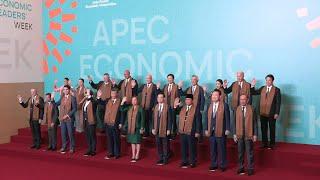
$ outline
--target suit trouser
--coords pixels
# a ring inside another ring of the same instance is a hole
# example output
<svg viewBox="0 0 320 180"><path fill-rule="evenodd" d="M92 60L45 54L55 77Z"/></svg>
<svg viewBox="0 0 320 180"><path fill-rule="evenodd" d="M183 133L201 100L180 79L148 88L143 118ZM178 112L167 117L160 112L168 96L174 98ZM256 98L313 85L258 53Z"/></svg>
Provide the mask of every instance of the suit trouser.
<svg viewBox="0 0 320 180"><path fill-rule="evenodd" d="M261 128L262 137L262 141L263 145L267 146L268 144L268 128L270 128L270 146L274 146L275 144L275 136L276 120L272 117L270 117L260 116Z"/></svg>
<svg viewBox="0 0 320 180"><path fill-rule="evenodd" d="M226 154L227 154L226 149L226 136L219 137L215 137L214 133L209 139L210 144L210 148L211 166L214 167L218 167L218 159L220 159L220 163L219 164L220 168L226 168L227 163Z"/></svg>
<svg viewBox="0 0 320 180"><path fill-rule="evenodd" d="M240 138L239 140L238 138L238 155L239 169L244 169L244 155L246 152L247 160L248 165L247 165L249 170L253 170L254 168L254 157L253 146L253 142L250 138L249 140L244 138Z"/></svg>
<svg viewBox="0 0 320 180"><path fill-rule="evenodd" d="M54 127L49 127L48 130L48 148L51 148L56 149L57 147L57 127L55 124Z"/></svg>
<svg viewBox="0 0 320 180"><path fill-rule="evenodd" d="M177 132L177 128L176 115L175 110L173 108L169 107L168 112L169 110L169 115L172 122L171 133L174 137L175 136Z"/></svg>
<svg viewBox="0 0 320 180"><path fill-rule="evenodd" d="M38 120L30 120L29 123L31 130L32 134L33 144L34 145L37 147L40 147L41 141L41 130L40 125Z"/></svg>
<svg viewBox="0 0 320 180"><path fill-rule="evenodd" d="M110 156L120 156L121 143L120 140L120 133L117 127L113 125L109 125L105 124L105 130L107 138L107 144L108 152Z"/></svg>
<svg viewBox="0 0 320 180"><path fill-rule="evenodd" d="M86 122L85 120L84 125L85 132L88 148L88 152L96 152L96 125L94 124L90 125L87 120Z"/></svg>
<svg viewBox="0 0 320 180"><path fill-rule="evenodd" d="M74 150L75 148L75 140L74 131L73 122L72 120L68 120L66 121L62 121L61 124L61 128L62 144L62 149L66 149L68 141L67 140L67 136L68 136L70 143L69 142L70 148L70 150Z"/></svg>
<svg viewBox="0 0 320 180"><path fill-rule="evenodd" d="M153 114L152 109L147 109L149 110L144 110L145 116L145 135L148 136L150 135L151 131L152 114L152 112Z"/></svg>
<svg viewBox="0 0 320 180"><path fill-rule="evenodd" d="M105 110L105 106L101 105L98 105L96 110L97 122L97 128L102 129L104 129L104 120Z"/></svg>
<svg viewBox="0 0 320 180"><path fill-rule="evenodd" d="M188 165L189 161L191 164L195 164L197 161L197 138L193 135L180 134L181 142L181 149L182 159L182 163L187 163ZM189 160L190 157L190 162Z"/></svg>
<svg viewBox="0 0 320 180"><path fill-rule="evenodd" d="M169 148L168 150L169 145L170 141L169 143L169 139L166 135L166 137L159 137L159 135L156 135L156 140L157 148L159 159L163 161L167 161L169 157Z"/></svg>

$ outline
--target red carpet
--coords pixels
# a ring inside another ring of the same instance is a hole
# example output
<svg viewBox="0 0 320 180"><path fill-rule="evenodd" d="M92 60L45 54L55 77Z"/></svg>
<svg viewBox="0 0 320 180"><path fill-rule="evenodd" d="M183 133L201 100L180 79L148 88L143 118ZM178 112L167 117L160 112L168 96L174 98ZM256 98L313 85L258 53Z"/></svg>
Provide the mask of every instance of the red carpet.
<svg viewBox="0 0 320 180"><path fill-rule="evenodd" d="M278 143L276 150L260 150L257 142L255 149L255 161L256 173L252 177L236 175L237 165L237 151L235 146L230 142L228 145L228 155L229 165L226 172L208 172L209 160L209 153L207 140L198 146L198 157L199 161L198 166L194 169L183 169L179 168L180 158L180 149L178 139L172 143L174 156L167 166L159 166L155 165L157 158L156 150L153 139L144 140L142 148L141 160L134 164L129 162L130 158L130 150L128 144L122 138L122 148L123 156L117 160L105 160L103 159L106 154L104 149L105 137L98 134L98 154L94 157L82 157L85 150L85 137L81 134L76 134L77 150L75 154L68 154L62 155L57 152L45 152L45 144L41 150L33 150L29 149L31 138L29 128L20 129L18 135L11 137L11 143L0 145L0 180L23 179L37 180L40 179L50 180L65 179L84 179L127 178L155 180L160 179L230 179L268 179L272 178L281 179L320 179L320 146L282 143ZM42 133L45 143L47 134L43 126Z"/></svg>

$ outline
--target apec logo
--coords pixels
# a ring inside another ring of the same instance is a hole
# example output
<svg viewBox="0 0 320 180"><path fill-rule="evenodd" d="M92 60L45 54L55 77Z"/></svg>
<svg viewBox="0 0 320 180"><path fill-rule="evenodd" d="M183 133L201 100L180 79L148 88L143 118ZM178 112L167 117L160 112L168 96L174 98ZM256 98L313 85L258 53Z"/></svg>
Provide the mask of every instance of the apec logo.
<svg viewBox="0 0 320 180"><path fill-rule="evenodd" d="M86 4L85 7L86 9L99 8L110 7L115 6L118 4L112 1L114 0L92 0L90 4Z"/></svg>

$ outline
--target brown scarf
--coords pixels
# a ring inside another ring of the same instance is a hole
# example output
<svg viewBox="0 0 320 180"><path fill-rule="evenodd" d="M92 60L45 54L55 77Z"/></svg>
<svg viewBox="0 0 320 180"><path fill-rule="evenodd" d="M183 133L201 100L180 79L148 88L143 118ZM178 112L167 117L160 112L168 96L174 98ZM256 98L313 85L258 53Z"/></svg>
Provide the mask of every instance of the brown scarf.
<svg viewBox="0 0 320 180"><path fill-rule="evenodd" d="M63 96L63 98L61 100L60 111L59 116L59 120L61 121L66 121L64 120L63 120L63 116L67 115L71 110L71 97L72 99L71 95L68 95L68 96L67 100L65 96Z"/></svg>
<svg viewBox="0 0 320 180"><path fill-rule="evenodd" d="M32 112L32 116L31 119L37 121L39 120L39 107L35 106L37 105L35 104L40 102L39 99L40 101L39 95L37 95L32 105L32 96L30 99L30 111L33 111L29 113L31 114Z"/></svg>
<svg viewBox="0 0 320 180"><path fill-rule="evenodd" d="M81 109L82 111L82 104L80 104L81 100L85 97L85 87L83 86L84 87L79 88L81 87L77 87L76 92L76 96L75 96L78 103L77 106L78 111L80 110L82 113Z"/></svg>
<svg viewBox="0 0 320 180"><path fill-rule="evenodd" d="M179 97L178 94L178 85L177 85L174 83L172 83L172 88L169 94L169 91L168 93L169 84L166 85L164 89L164 93L166 98L165 99L165 103L166 103L172 108L174 108L174 103L175 99Z"/></svg>
<svg viewBox="0 0 320 180"><path fill-rule="evenodd" d="M93 104L94 103L90 102L87 107L87 110L88 122L90 125L94 125L95 123L93 108ZM82 109L82 113L80 115L80 121L83 122L84 122L84 118L83 113L84 111L83 110L86 103L85 102L87 101L84 101L84 102L81 109Z"/></svg>
<svg viewBox="0 0 320 180"><path fill-rule="evenodd" d="M188 116L186 116L187 108L187 106L184 106L180 112L179 117L179 133L181 134L185 134L190 135L191 133L192 128L194 119L195 113L196 108L193 106L192 105L190 110L189 108Z"/></svg>
<svg viewBox="0 0 320 180"><path fill-rule="evenodd" d="M218 137L222 137L224 133L223 130L224 111L224 102L220 101L218 107L216 114L216 119L215 132L215 136ZM211 103L208 110L208 129L207 129L210 135L211 135L212 131L211 126L213 113L214 103Z"/></svg>
<svg viewBox="0 0 320 180"><path fill-rule="evenodd" d="M110 81L108 84L104 84L106 83L104 82L100 85L99 89L102 93L101 98L103 100L109 99L111 96L111 92L112 86Z"/></svg>
<svg viewBox="0 0 320 180"><path fill-rule="evenodd" d="M52 121L53 123L52 118L53 106L52 101L49 106L49 103L45 103L44 112L44 119L43 119L46 123L48 126L48 128L51 127Z"/></svg>
<svg viewBox="0 0 320 180"><path fill-rule="evenodd" d="M260 97L260 115L267 117L269 117L271 107L275 94L275 89L276 89L273 85L270 91L267 96L267 88L266 86L262 89Z"/></svg>
<svg viewBox="0 0 320 180"><path fill-rule="evenodd" d="M129 78L131 79L127 82L127 86L125 82L127 81L125 80L127 79L124 79L121 85L121 97L126 97L127 99L126 103L131 104L132 98L132 89L131 84L132 78Z"/></svg>
<svg viewBox="0 0 320 180"><path fill-rule="evenodd" d="M153 127L158 133L159 137L166 137L166 133L168 121L168 105L164 103L163 104L162 111L160 115L159 123L158 125L159 109L159 104L156 105L153 112L154 127ZM159 131L156 130L160 129L159 130Z"/></svg>
<svg viewBox="0 0 320 180"><path fill-rule="evenodd" d="M249 98L250 96L250 88L251 88L249 83L247 83L244 79L242 83L242 87L240 90L239 83L237 80L233 85L232 90L232 108L235 109L237 108L239 104L238 105L239 101L239 95L246 94Z"/></svg>
<svg viewBox="0 0 320 180"><path fill-rule="evenodd" d="M196 88L194 93L193 94L193 104L196 108L197 107L199 94L199 90L200 86L198 85L196 85ZM188 88L187 94L192 94L192 86Z"/></svg>
<svg viewBox="0 0 320 180"><path fill-rule="evenodd" d="M147 83L144 87L142 93L142 102L141 104L143 109L144 109L148 110L150 107L151 102L151 98L153 87L153 83L151 83L149 88L147 87Z"/></svg>
<svg viewBox="0 0 320 180"><path fill-rule="evenodd" d="M116 99L115 103L113 105L113 101L114 100L110 99L107 104L106 107L104 119L104 122L109 125L113 126L115 123L117 116L118 111L120 106L120 99Z"/></svg>
<svg viewBox="0 0 320 180"><path fill-rule="evenodd" d="M246 107L245 122L245 138L248 139L252 139L253 135L253 109L251 105L247 105ZM242 106L238 106L237 110L236 111L236 134L238 138L242 138L243 136L243 123L242 110Z"/></svg>
<svg viewBox="0 0 320 180"><path fill-rule="evenodd" d="M134 106L130 107L129 111L128 112L128 134L133 134L135 133L136 125L137 117L139 108L138 104L134 109Z"/></svg>

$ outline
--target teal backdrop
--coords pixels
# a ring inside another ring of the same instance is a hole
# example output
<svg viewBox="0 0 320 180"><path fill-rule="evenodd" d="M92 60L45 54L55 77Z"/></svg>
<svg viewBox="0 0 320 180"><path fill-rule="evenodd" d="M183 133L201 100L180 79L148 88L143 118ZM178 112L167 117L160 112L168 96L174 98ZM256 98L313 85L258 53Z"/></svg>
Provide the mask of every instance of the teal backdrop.
<svg viewBox="0 0 320 180"><path fill-rule="evenodd" d="M45 92L52 92L54 80L61 86L64 77L69 77L75 87L80 76L86 79L87 75L92 75L95 81L99 81L105 71L118 81L122 78L124 69L130 69L134 78L142 83L146 74L152 73L155 82L160 81L163 85L169 72L176 75L176 81L184 81L184 87L188 86L192 73L200 76L200 84L212 89L217 78L227 79L230 83L235 80L235 73L240 70L245 72L245 78L249 81L256 77L259 86L263 85L265 74L272 73L275 77L275 83L282 91L282 102L281 114L277 124L277 141L311 144L320 144L320 95L317 87L320 83L319 73L320 63L320 48L319 44L320 30L320 1L316 0L303 1L299 0L261 0L257 1L245 0L231 0L227 1L217 0L110 0L106 1L78 0L55 1L46 0L43 7L43 32L45 57L42 63L45 76Z"/></svg>

